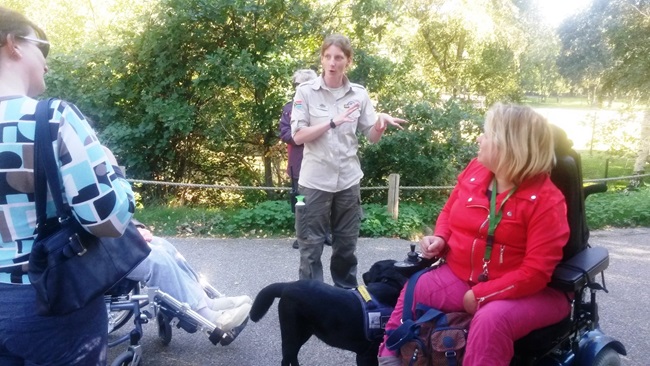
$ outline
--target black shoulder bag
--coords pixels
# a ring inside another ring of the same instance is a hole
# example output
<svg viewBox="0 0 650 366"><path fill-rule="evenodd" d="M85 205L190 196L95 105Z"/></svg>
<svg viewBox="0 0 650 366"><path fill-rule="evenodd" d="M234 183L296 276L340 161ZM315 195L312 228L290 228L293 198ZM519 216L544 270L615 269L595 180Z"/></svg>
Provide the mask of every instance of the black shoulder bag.
<svg viewBox="0 0 650 366"><path fill-rule="evenodd" d="M35 198L37 219L37 235L30 254L28 274L29 279L37 294L37 312L41 315L63 315L79 309L106 292L135 268L150 252L150 247L131 222L122 236L118 238L99 238L86 231L62 202L62 192L52 144L57 135L56 130L52 131L49 121L50 99L38 102L35 115L36 125L34 151ZM46 205L48 185L56 207L56 217L48 219L46 215Z"/></svg>

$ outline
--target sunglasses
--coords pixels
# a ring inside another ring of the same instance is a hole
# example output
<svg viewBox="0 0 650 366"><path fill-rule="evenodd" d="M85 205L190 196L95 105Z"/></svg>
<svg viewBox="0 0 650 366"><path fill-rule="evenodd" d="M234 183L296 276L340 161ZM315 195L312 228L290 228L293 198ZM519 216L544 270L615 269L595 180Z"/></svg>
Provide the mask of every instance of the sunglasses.
<svg viewBox="0 0 650 366"><path fill-rule="evenodd" d="M16 38L19 38L27 41L31 41L36 43L36 45L42 53L45 59L49 53L50 47L50 43L47 41L41 39L25 36L16 36Z"/></svg>

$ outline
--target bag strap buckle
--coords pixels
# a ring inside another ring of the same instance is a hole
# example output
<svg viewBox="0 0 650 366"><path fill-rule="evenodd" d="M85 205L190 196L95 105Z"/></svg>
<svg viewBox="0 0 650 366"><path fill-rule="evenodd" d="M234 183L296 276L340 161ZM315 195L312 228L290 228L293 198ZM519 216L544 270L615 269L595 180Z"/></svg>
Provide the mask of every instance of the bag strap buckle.
<svg viewBox="0 0 650 366"><path fill-rule="evenodd" d="M88 250L83 244L81 239L78 233L73 233L69 238L69 242L64 249L64 255L69 258L75 255L80 257L84 255Z"/></svg>

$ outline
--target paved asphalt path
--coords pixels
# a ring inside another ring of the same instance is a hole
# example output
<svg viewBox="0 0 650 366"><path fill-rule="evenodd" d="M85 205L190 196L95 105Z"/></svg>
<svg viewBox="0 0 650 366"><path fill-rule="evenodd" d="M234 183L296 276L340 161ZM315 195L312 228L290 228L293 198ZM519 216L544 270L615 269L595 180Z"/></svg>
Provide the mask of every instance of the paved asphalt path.
<svg viewBox="0 0 650 366"><path fill-rule="evenodd" d="M650 366L650 325L648 307L650 300L648 280L650 276L650 228L595 231L591 233L591 246L604 246L610 251L610 268L604 273L609 294L598 292L601 315L601 326L606 333L622 341L628 350L628 356L623 358L623 365L634 366ZM195 268L208 278L218 290L228 295L248 294L253 298L260 289L271 283L297 280L298 251L291 248L292 239L217 239L171 238L173 242ZM228 347L212 345L203 333L190 334L181 329L174 328L172 340L168 346L162 346L158 338L155 320L145 325L142 343L144 351L144 364L151 366L201 366L205 365L242 366L280 366L281 356L281 345L276 301L265 317L258 323L250 323L240 336ZM360 238L358 245L359 270L358 279L362 283L361 276L374 262L383 259L403 259L409 248L409 241L397 239L374 239ZM355 365L354 353L329 347L314 337L301 350L299 357L301 364L307 366L326 366ZM326 282L332 284L329 274L329 258L331 251L327 246L323 254ZM109 351L109 360L114 359L118 353L126 349L126 345L120 345ZM124 332L126 327L116 333Z"/></svg>

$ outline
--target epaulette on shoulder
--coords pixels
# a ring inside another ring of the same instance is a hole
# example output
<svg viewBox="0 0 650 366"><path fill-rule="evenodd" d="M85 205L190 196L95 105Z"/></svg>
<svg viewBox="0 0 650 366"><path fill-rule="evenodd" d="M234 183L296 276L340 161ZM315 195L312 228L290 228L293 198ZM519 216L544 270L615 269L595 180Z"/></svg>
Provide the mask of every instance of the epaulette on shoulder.
<svg viewBox="0 0 650 366"><path fill-rule="evenodd" d="M298 85L296 89L301 88L307 86L314 88L314 85L320 86L319 85L314 83L320 79L318 78L315 79L309 80L301 83Z"/></svg>
<svg viewBox="0 0 650 366"><path fill-rule="evenodd" d="M355 83L350 83L351 88L357 88L359 89L366 90L366 89L363 85Z"/></svg>

